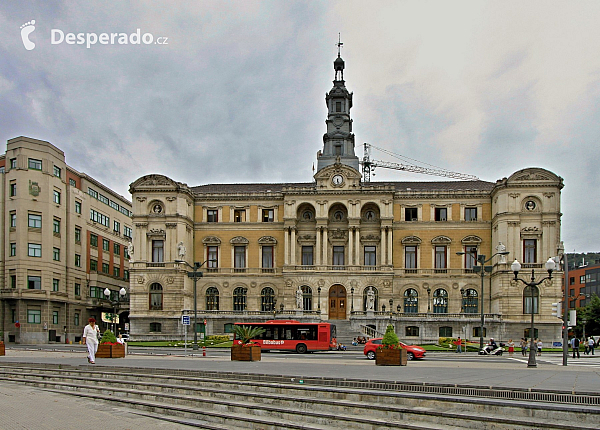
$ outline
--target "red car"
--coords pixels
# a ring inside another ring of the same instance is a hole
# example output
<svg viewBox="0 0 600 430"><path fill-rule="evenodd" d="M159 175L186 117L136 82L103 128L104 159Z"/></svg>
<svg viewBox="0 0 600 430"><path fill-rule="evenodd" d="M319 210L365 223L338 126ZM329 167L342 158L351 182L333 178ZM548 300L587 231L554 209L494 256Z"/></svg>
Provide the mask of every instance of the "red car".
<svg viewBox="0 0 600 430"><path fill-rule="evenodd" d="M407 345L400 341L400 345L407 350L407 360L412 360L416 358L424 358L426 354L426 350L420 346L412 345ZM376 356L376 348L382 344L382 338L372 338L365 344L364 349L364 353L368 359L373 360Z"/></svg>

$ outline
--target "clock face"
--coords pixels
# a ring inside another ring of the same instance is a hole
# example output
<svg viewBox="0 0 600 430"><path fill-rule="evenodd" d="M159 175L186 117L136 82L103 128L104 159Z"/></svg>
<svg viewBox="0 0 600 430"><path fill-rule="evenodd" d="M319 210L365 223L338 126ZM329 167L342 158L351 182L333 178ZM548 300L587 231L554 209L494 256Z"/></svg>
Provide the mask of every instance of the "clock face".
<svg viewBox="0 0 600 430"><path fill-rule="evenodd" d="M339 175L334 175L332 179L333 184L338 185L342 184L344 180L343 176Z"/></svg>

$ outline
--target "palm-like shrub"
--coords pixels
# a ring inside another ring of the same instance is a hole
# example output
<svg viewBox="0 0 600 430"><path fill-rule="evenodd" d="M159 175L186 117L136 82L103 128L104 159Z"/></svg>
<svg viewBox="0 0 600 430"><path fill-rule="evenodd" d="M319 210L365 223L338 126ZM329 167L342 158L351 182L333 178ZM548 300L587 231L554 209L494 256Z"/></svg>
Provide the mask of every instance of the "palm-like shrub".
<svg viewBox="0 0 600 430"><path fill-rule="evenodd" d="M249 344L251 340L259 336L266 331L264 328L255 326L234 325L233 329L236 339L240 341L244 345Z"/></svg>

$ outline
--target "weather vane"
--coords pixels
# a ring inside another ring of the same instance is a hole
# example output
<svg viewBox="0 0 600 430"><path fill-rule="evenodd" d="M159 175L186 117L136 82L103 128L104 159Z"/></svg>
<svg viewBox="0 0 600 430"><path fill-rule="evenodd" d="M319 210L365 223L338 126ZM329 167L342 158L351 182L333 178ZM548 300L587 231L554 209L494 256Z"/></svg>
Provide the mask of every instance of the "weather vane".
<svg viewBox="0 0 600 430"><path fill-rule="evenodd" d="M337 42L338 50L338 57L340 57L340 52L341 52L340 50L343 45L343 43L341 43L341 33L338 33L338 44Z"/></svg>

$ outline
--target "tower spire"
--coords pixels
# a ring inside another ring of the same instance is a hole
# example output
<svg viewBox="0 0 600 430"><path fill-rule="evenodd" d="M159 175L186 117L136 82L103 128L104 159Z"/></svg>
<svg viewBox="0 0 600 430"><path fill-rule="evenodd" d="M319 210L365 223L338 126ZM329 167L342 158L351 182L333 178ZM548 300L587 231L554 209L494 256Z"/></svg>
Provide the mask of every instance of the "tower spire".
<svg viewBox="0 0 600 430"><path fill-rule="evenodd" d="M337 42L338 49L338 58L340 58L341 51L340 50L342 46L343 48L343 43L341 43L341 33L338 33L338 44Z"/></svg>

